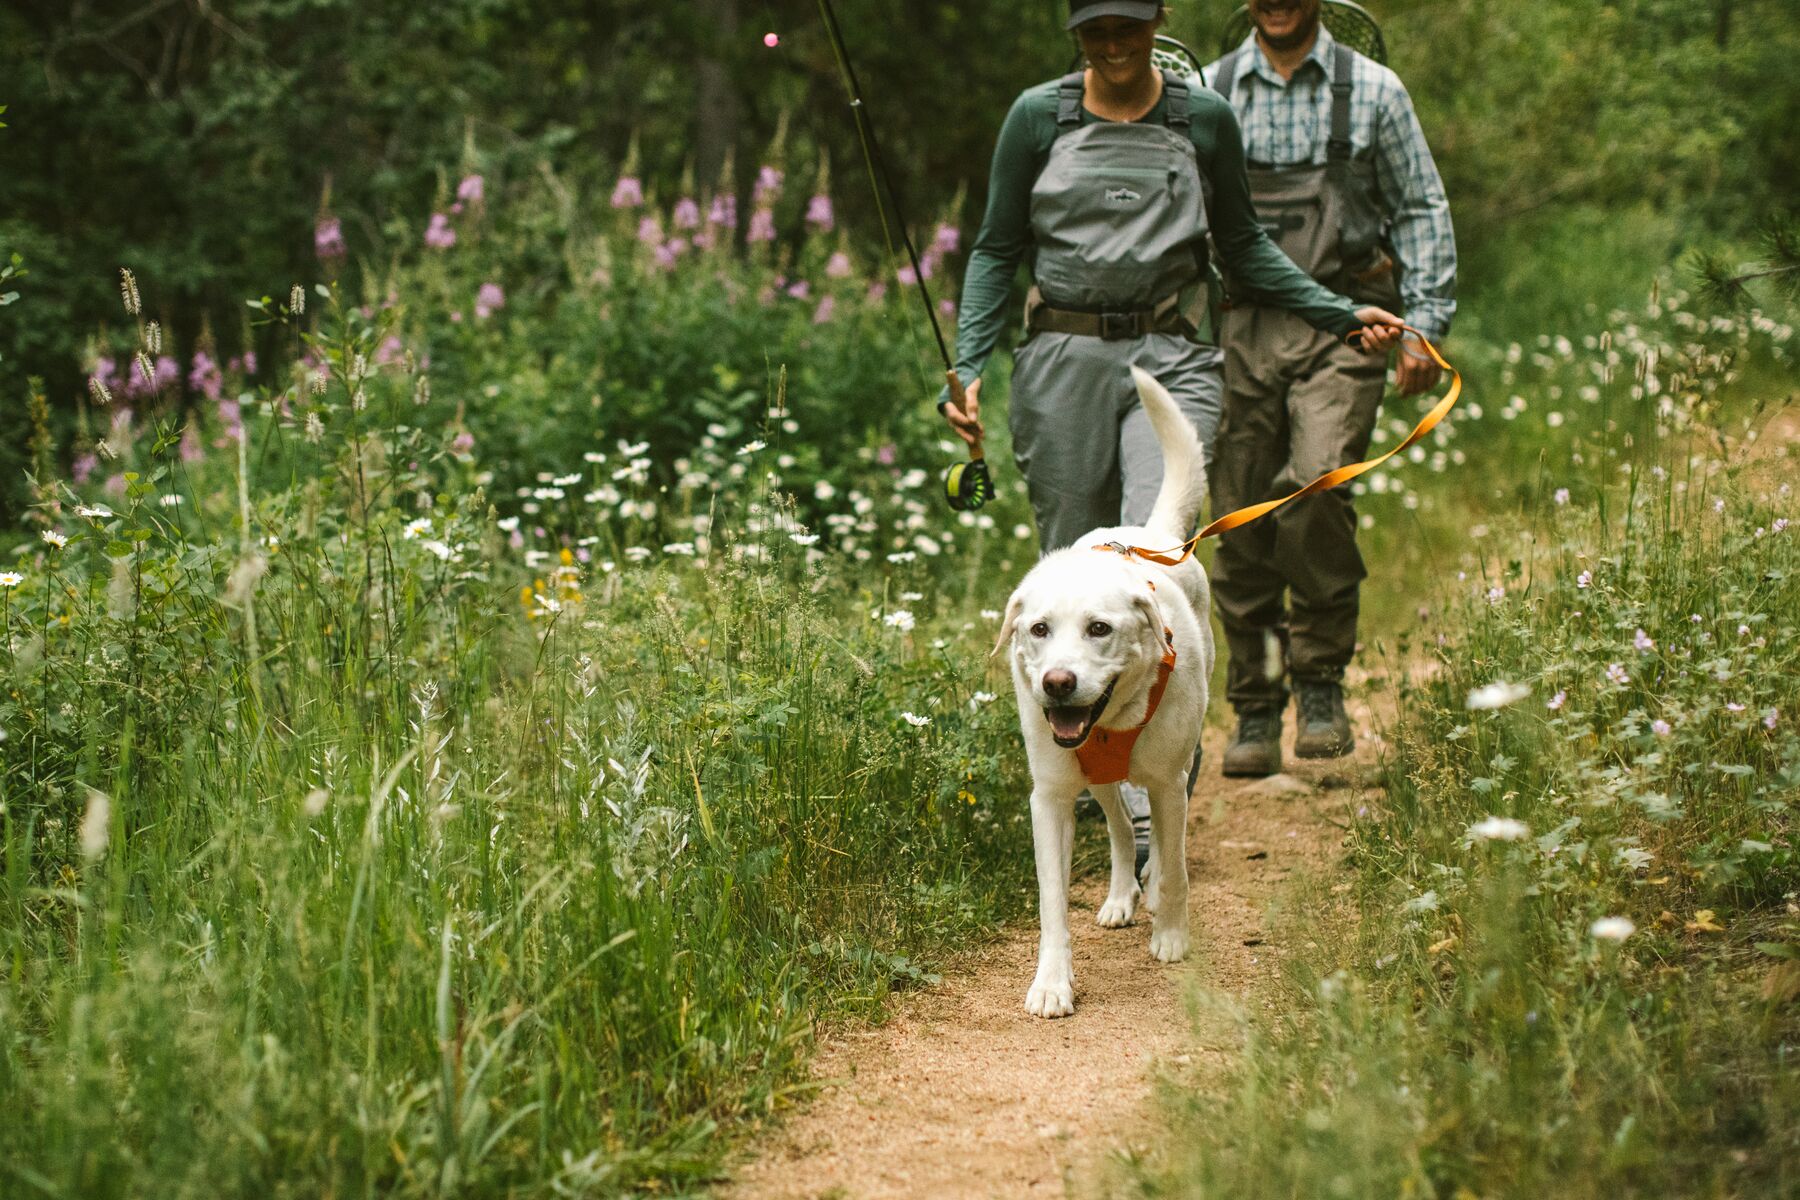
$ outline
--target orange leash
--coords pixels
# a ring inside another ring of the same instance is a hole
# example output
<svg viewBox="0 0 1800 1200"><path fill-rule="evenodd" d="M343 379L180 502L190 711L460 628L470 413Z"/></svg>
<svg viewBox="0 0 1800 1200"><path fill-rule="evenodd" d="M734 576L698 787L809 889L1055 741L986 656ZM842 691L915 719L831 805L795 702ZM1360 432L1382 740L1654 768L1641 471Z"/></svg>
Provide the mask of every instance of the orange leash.
<svg viewBox="0 0 1800 1200"><path fill-rule="evenodd" d="M1408 325L1401 325L1402 330L1418 338L1431 358L1451 375L1451 385L1447 393L1397 446L1376 458L1338 468L1323 475L1290 495L1242 508L1215 519L1180 546L1161 551L1110 543L1094 548L1136 556L1166 565L1176 565L1190 556L1202 540L1243 526L1289 503L1335 487L1379 466L1413 445L1434 429L1449 412L1463 390L1460 374L1422 333ZM1360 337L1362 331L1356 330L1345 338Z"/></svg>

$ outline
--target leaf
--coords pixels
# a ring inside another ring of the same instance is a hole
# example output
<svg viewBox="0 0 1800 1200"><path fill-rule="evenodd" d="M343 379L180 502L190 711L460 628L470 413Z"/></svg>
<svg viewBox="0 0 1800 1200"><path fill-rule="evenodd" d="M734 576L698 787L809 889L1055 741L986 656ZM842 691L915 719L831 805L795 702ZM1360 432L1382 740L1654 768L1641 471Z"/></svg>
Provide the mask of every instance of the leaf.
<svg viewBox="0 0 1800 1200"><path fill-rule="evenodd" d="M1724 927L1717 923L1715 911L1702 909L1695 912L1693 920L1684 924L1684 930L1689 934L1720 933L1724 932Z"/></svg>
<svg viewBox="0 0 1800 1200"><path fill-rule="evenodd" d="M1789 943L1765 942L1757 942L1753 945L1760 952L1769 957L1793 961L1800 961L1800 946Z"/></svg>

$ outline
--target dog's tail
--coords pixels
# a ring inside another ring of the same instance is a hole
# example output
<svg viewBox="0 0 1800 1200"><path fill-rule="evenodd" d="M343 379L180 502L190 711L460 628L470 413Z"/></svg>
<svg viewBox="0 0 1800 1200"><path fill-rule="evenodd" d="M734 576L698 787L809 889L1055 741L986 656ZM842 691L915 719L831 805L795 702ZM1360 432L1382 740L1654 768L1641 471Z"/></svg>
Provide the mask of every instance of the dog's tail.
<svg viewBox="0 0 1800 1200"><path fill-rule="evenodd" d="M1131 372L1145 410L1160 445L1164 462L1162 483L1145 527L1166 534L1178 541L1188 537L1196 521L1207 491L1204 452L1194 428L1165 388L1153 376L1133 365Z"/></svg>

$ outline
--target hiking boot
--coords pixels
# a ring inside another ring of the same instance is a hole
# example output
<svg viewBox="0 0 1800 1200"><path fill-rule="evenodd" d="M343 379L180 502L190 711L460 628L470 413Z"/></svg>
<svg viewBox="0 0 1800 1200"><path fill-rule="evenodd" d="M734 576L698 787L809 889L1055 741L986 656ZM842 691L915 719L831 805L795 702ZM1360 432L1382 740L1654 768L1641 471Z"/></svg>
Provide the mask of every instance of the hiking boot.
<svg viewBox="0 0 1800 1200"><path fill-rule="evenodd" d="M1314 759L1342 757L1354 749L1354 734L1344 706L1343 691L1339 683L1322 681L1296 681L1298 724L1293 751L1298 758Z"/></svg>
<svg viewBox="0 0 1800 1200"><path fill-rule="evenodd" d="M1242 778L1267 777L1281 770L1280 736L1282 720L1280 708L1243 708L1238 710L1238 729L1226 749L1222 761L1222 772L1225 777Z"/></svg>

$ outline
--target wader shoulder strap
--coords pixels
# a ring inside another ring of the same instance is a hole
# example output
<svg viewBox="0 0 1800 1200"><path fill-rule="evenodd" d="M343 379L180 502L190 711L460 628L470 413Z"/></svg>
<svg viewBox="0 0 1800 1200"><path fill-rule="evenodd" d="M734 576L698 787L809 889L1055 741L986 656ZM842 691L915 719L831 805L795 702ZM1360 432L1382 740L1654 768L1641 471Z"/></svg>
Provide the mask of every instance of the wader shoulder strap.
<svg viewBox="0 0 1800 1200"><path fill-rule="evenodd" d="M1215 72L1213 89L1225 98L1227 102L1231 102L1236 84L1241 50L1234 50L1219 60Z"/></svg>
<svg viewBox="0 0 1800 1200"><path fill-rule="evenodd" d="M1346 45L1338 42L1334 47L1334 65L1331 89L1330 133L1327 150L1327 161L1334 174L1341 174L1344 165L1351 159L1352 144L1350 134L1351 99L1354 52Z"/></svg>
<svg viewBox="0 0 1800 1200"><path fill-rule="evenodd" d="M1185 80L1167 71L1163 71L1164 95L1166 101L1165 122L1168 127L1186 132L1190 123L1190 88Z"/></svg>
<svg viewBox="0 0 1800 1200"><path fill-rule="evenodd" d="M1079 127L1081 123L1080 113L1084 91L1085 72L1077 71L1064 76L1059 82L1056 120L1058 128L1058 135Z"/></svg>

